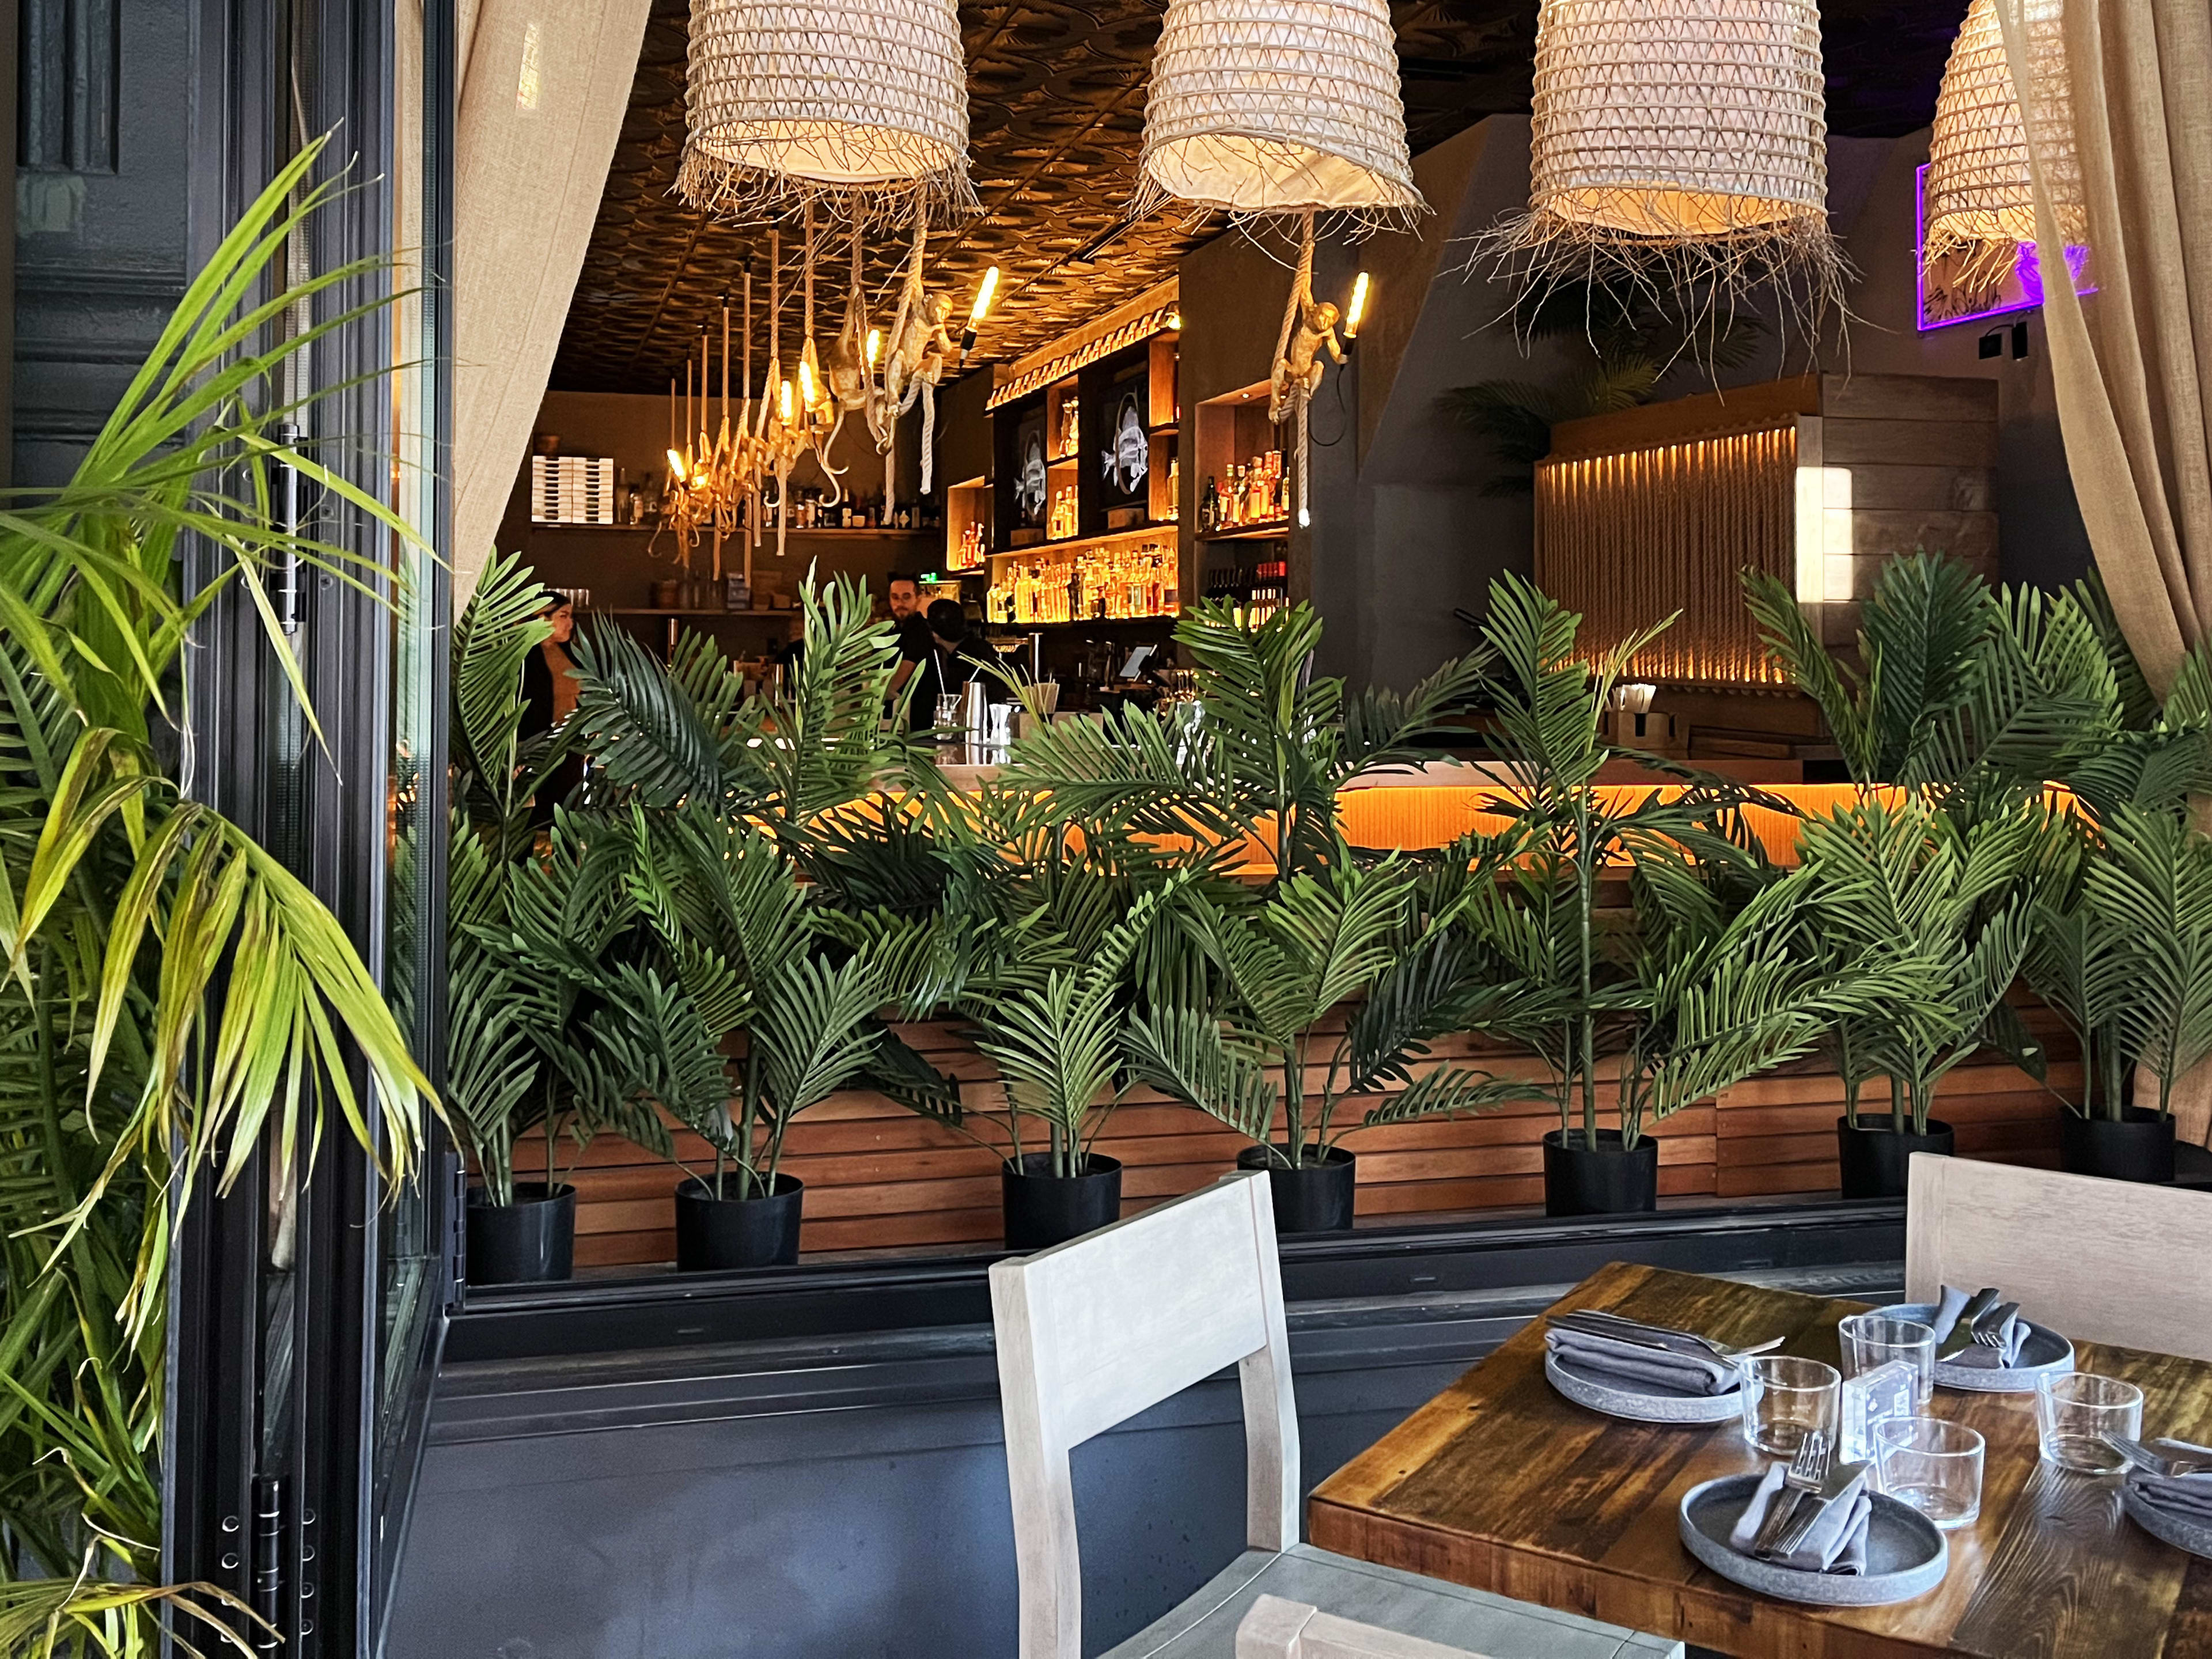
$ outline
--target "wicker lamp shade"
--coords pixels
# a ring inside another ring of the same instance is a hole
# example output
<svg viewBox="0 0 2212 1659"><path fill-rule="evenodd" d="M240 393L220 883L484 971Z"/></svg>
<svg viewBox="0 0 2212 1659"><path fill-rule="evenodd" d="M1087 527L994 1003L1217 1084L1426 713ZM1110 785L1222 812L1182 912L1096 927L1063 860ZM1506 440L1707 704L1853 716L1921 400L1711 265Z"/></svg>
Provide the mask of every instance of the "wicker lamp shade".
<svg viewBox="0 0 2212 1659"><path fill-rule="evenodd" d="M1947 64L1936 104L1925 188L1924 262L1958 253L2009 267L2020 246L2038 237L2027 137L1995 0L1972 0ZM2031 76L2050 112L2052 141L2045 146L2046 180L2065 241L2075 246L2087 239L2079 161L2072 140L2060 0L2022 0L2018 8Z"/></svg>
<svg viewBox="0 0 2212 1659"><path fill-rule="evenodd" d="M1153 60L1140 163L1139 209L1167 197L1243 216L1310 211L1344 213L1370 221L1402 222L1426 208L1413 182L1393 27L1385 0L1170 0Z"/></svg>
<svg viewBox="0 0 2212 1659"><path fill-rule="evenodd" d="M1842 264L1827 227L1825 98L1819 15L1814 0L1542 0L1538 15L1532 113L1530 210L1491 240L1528 278L1603 280L1612 270L1643 271L1656 264L1685 277L1717 276L1729 283L1796 272L1811 275L1822 295L1832 295Z"/></svg>
<svg viewBox="0 0 2212 1659"><path fill-rule="evenodd" d="M686 146L677 188L684 199L702 209L758 210L815 194L907 194L918 181L959 207L975 204L967 169L968 117L965 63L953 0L693 0L688 60Z"/></svg>

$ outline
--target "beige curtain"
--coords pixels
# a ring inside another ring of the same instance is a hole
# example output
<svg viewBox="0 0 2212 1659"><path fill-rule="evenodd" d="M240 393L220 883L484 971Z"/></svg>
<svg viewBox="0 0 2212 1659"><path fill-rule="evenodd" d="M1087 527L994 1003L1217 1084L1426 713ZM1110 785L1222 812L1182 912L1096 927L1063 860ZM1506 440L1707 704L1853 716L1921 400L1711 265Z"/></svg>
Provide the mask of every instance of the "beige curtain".
<svg viewBox="0 0 2212 1659"><path fill-rule="evenodd" d="M463 66L457 116L455 201L454 564L457 608L486 560L529 443L630 94L651 0L459 0L455 59Z"/></svg>
<svg viewBox="0 0 2212 1659"><path fill-rule="evenodd" d="M2058 0L2000 0L1997 7L2023 114L2034 179L2048 341L2069 465L2100 570L2131 646L2154 684L2163 693L2186 648L2212 636L2212 7L2204 0L2063 0L2063 56L2038 50L2035 27ZM2054 233L2054 191L2074 189L2071 149L2087 212L2094 295L2076 297ZM2183 1081L2176 1107L2179 1133L2201 1144L2212 1127L2212 1066Z"/></svg>

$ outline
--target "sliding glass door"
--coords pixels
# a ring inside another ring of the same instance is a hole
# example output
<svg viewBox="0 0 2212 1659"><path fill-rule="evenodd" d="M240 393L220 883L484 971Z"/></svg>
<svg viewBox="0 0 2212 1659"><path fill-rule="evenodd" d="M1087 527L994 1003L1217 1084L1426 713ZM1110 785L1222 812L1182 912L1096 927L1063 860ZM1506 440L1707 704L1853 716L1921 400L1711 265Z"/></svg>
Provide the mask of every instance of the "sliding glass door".
<svg viewBox="0 0 2212 1659"><path fill-rule="evenodd" d="M192 690L199 792L248 825L331 906L372 968L434 1084L443 1043L447 459L453 15L449 0L200 0L193 70L201 94L191 215L203 250L286 159L325 132L324 173L344 186L283 257L293 278L366 259L375 263L328 299L325 319L357 312L299 357L294 385L304 451L406 520L411 538L307 481L283 499L303 534L345 545L382 574L359 586L307 567L277 586L278 611L305 675L307 706L296 700L249 608L228 593L210 615ZM353 1659L378 1652L454 1279L457 1161L434 1124L428 1155L395 1188L340 1123L327 1123L311 1161L261 1159L222 1201L196 1205L174 1253L165 1574L222 1585L274 1628L255 1638L284 1655Z"/></svg>

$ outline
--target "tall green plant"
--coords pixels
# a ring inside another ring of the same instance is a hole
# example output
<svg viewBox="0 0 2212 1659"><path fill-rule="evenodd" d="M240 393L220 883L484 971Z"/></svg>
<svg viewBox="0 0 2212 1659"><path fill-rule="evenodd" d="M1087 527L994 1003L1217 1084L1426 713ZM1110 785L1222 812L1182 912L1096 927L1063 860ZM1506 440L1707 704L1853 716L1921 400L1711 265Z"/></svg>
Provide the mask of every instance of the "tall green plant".
<svg viewBox="0 0 2212 1659"><path fill-rule="evenodd" d="M1874 967L1914 975L1923 994L1916 1000L1879 1002L1836 1022L1848 1117L1859 1122L1858 1090L1875 1075L1890 1079L1893 1128L1924 1135L1942 1078L1991 1041L2004 1017L2003 998L2020 972L2029 945L2033 891L2023 880L2037 856L2045 820L2041 810L2027 803L1960 824L1927 797L1911 793L1893 803L1872 795L1806 820L1800 842L1824 931L1837 945Z"/></svg>
<svg viewBox="0 0 2212 1659"><path fill-rule="evenodd" d="M1366 868L1341 843L1317 874L1299 873L1276 884L1259 905L1194 904L1184 918L1218 986L1218 1000L1162 1000L1131 1016L1127 1041L1130 1067L1139 1079L1223 1121L1291 1170L1319 1160L1346 1133L1426 1118L1466 1115L1545 1095L1533 1085L1463 1066L1439 1065L1415 1073L1433 1039L1477 1024L1489 988L1470 973L1438 917L1408 937L1414 872L1394 858ZM1339 1032L1326 1029L1334 1013L1357 998L1361 1004ZM1340 1128L1335 1117L1347 1103L1357 1103L1357 1122ZM1318 1099L1309 1098L1309 1078L1322 1067ZM1284 1139L1272 1139L1279 1116Z"/></svg>
<svg viewBox="0 0 2212 1659"><path fill-rule="evenodd" d="M9 491L0 520L0 1614L12 1652L148 1652L164 1601L207 1622L240 1613L217 1592L155 1589L162 1511L158 1474L168 1248L184 1207L232 1182L260 1148L282 1181L301 1177L334 1115L401 1180L419 1151L428 1089L376 985L333 915L240 827L185 796L161 738L179 723L192 629L224 591L244 594L295 696L304 684L268 596L269 573L293 558L370 592L380 571L345 548L280 527L270 513L273 470L288 466L401 537L408 527L379 503L276 435L307 409L275 393L286 362L365 313L344 309L288 338L280 326L374 267L356 263L273 292L283 253L330 194L309 185L319 143L273 179L201 270L68 483L53 491ZM188 540L213 552L213 576L185 595L179 558ZM351 1079L357 1060L369 1079L366 1103Z"/></svg>
<svg viewBox="0 0 2212 1659"><path fill-rule="evenodd" d="M2212 1054L2212 840L2194 830L2179 814L2116 806L2095 830L2071 820L2055 820L2050 836L2053 854L2035 903L2033 941L2025 963L2026 978L2039 997L2063 1019L2080 1042L2084 1078L2081 1100L2068 1103L2084 1115L2117 1120L2132 1100L2132 1078L2146 1074L2155 1085L2157 1112L2168 1115L2175 1083Z"/></svg>

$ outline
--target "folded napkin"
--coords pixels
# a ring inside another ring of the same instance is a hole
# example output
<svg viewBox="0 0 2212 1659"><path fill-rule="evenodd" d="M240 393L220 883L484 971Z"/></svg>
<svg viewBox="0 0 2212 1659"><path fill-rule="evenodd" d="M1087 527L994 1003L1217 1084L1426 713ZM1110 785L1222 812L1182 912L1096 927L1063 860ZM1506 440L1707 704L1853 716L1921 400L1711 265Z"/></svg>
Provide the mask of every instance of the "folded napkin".
<svg viewBox="0 0 2212 1659"><path fill-rule="evenodd" d="M1711 1396L1730 1392L1739 1385L1740 1373L1734 1363L1716 1358L1691 1355L1551 1325L1546 1331L1547 1346L1578 1373L1609 1385L1639 1393L1656 1393L1683 1396Z"/></svg>
<svg viewBox="0 0 2212 1659"><path fill-rule="evenodd" d="M2007 1321L2000 1346L1990 1347L1973 1343L1941 1362L1946 1364L1992 1369L2008 1368L2016 1364L2029 1332L2028 1322L2017 1311ZM1944 1285L1939 1304L1929 1322L1935 1334L1939 1348L1951 1333L1972 1292Z"/></svg>
<svg viewBox="0 0 2212 1659"><path fill-rule="evenodd" d="M1864 1574L1871 1503L1863 1473L1830 1502L1795 1549L1772 1559L1772 1564L1802 1571L1853 1575ZM1784 1465L1771 1464L1727 1540L1734 1550L1747 1555L1771 1504L1784 1487Z"/></svg>
<svg viewBox="0 0 2212 1659"><path fill-rule="evenodd" d="M2127 1485L2142 1501L2169 1517L2198 1526L2212 1526L2212 1472L2162 1478L2136 1470L2127 1477Z"/></svg>

